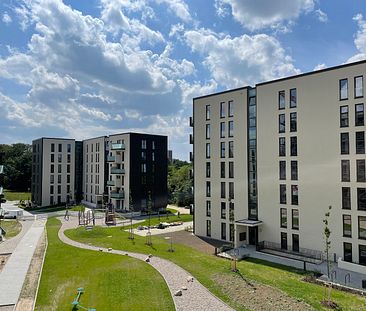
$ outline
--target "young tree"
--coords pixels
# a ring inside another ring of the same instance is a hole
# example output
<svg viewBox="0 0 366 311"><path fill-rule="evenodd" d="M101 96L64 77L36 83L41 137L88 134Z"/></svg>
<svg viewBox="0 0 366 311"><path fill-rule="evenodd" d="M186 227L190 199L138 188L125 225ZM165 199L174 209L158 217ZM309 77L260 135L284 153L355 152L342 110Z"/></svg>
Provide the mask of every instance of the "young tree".
<svg viewBox="0 0 366 311"><path fill-rule="evenodd" d="M327 268L327 274L329 280L330 278L330 271L331 265L330 254L329 254L331 246L331 242L330 238L331 234L331 231L329 227L329 223L330 213L332 206L328 206L328 212L325 213L325 218L323 219L324 227L324 231L323 231L325 243L325 249ZM329 307L331 303L330 297L331 299L331 284L329 281L328 288L328 299L327 303Z"/></svg>

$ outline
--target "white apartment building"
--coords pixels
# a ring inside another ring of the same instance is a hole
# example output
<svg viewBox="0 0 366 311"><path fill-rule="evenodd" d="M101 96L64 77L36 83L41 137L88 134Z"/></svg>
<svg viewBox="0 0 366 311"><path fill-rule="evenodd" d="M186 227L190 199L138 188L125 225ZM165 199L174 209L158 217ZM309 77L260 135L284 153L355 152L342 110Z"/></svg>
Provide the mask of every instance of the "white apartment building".
<svg viewBox="0 0 366 311"><path fill-rule="evenodd" d="M235 240L236 245L251 244L284 252L319 258L324 250L323 223L328 206L332 206L330 220L332 258L340 259L344 266L357 271L364 271L361 265L366 265L366 197L364 95L366 68L366 61L359 62L262 83L256 85L200 97L193 100L193 135L194 185L195 209L195 231L197 235L225 241Z"/></svg>

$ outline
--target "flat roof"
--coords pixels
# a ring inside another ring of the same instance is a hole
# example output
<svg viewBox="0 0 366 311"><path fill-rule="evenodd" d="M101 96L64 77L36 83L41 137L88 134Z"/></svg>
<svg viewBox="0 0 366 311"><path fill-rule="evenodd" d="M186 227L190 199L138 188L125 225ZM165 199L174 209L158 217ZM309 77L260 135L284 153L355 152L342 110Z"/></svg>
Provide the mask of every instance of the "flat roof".
<svg viewBox="0 0 366 311"><path fill-rule="evenodd" d="M245 87L241 87L233 89L223 91L215 93L210 94L197 97L193 98L193 101L197 99L200 99L208 97L215 96L227 93L232 92L238 91L246 89L251 88L250 86L243 86Z"/></svg>
<svg viewBox="0 0 366 311"><path fill-rule="evenodd" d="M244 219L242 220L238 220L234 222L237 223L237 224L246 226L251 227L255 227L263 224L263 222L262 221L254 220Z"/></svg>

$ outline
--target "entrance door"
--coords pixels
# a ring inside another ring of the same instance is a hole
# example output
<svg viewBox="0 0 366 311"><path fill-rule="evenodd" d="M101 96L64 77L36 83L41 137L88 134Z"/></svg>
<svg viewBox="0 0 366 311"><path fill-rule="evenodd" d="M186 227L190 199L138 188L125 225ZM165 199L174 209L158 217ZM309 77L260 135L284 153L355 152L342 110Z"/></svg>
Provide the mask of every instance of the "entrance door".
<svg viewBox="0 0 366 311"><path fill-rule="evenodd" d="M292 237L292 250L295 252L299 252L299 235L297 234L293 234Z"/></svg>
<svg viewBox="0 0 366 311"><path fill-rule="evenodd" d="M249 244L252 245L257 245L258 243L258 227L249 227Z"/></svg>
<svg viewBox="0 0 366 311"><path fill-rule="evenodd" d="M287 233L281 232L281 249L286 250L287 250Z"/></svg>

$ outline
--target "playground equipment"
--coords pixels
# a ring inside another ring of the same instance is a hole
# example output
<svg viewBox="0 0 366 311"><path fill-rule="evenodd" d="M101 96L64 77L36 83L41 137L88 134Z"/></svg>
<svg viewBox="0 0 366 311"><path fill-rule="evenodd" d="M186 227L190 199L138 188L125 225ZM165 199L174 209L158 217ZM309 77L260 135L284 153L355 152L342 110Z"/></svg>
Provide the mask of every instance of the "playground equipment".
<svg viewBox="0 0 366 311"><path fill-rule="evenodd" d="M77 294L75 300L72 302L73 308L72 310L76 310L74 311L81 309L89 311L96 311L96 309L94 308L87 308L80 305L80 300L81 296L84 292L84 288L83 287L79 287L78 289L77 287Z"/></svg>
<svg viewBox="0 0 366 311"><path fill-rule="evenodd" d="M93 210L81 211L79 209L78 214L79 225L87 226L91 225L92 222L93 226L95 225L95 215Z"/></svg>
<svg viewBox="0 0 366 311"><path fill-rule="evenodd" d="M107 205L106 203L105 214L105 224L109 226L110 225L116 225L116 214L114 205L110 203L108 203Z"/></svg>

